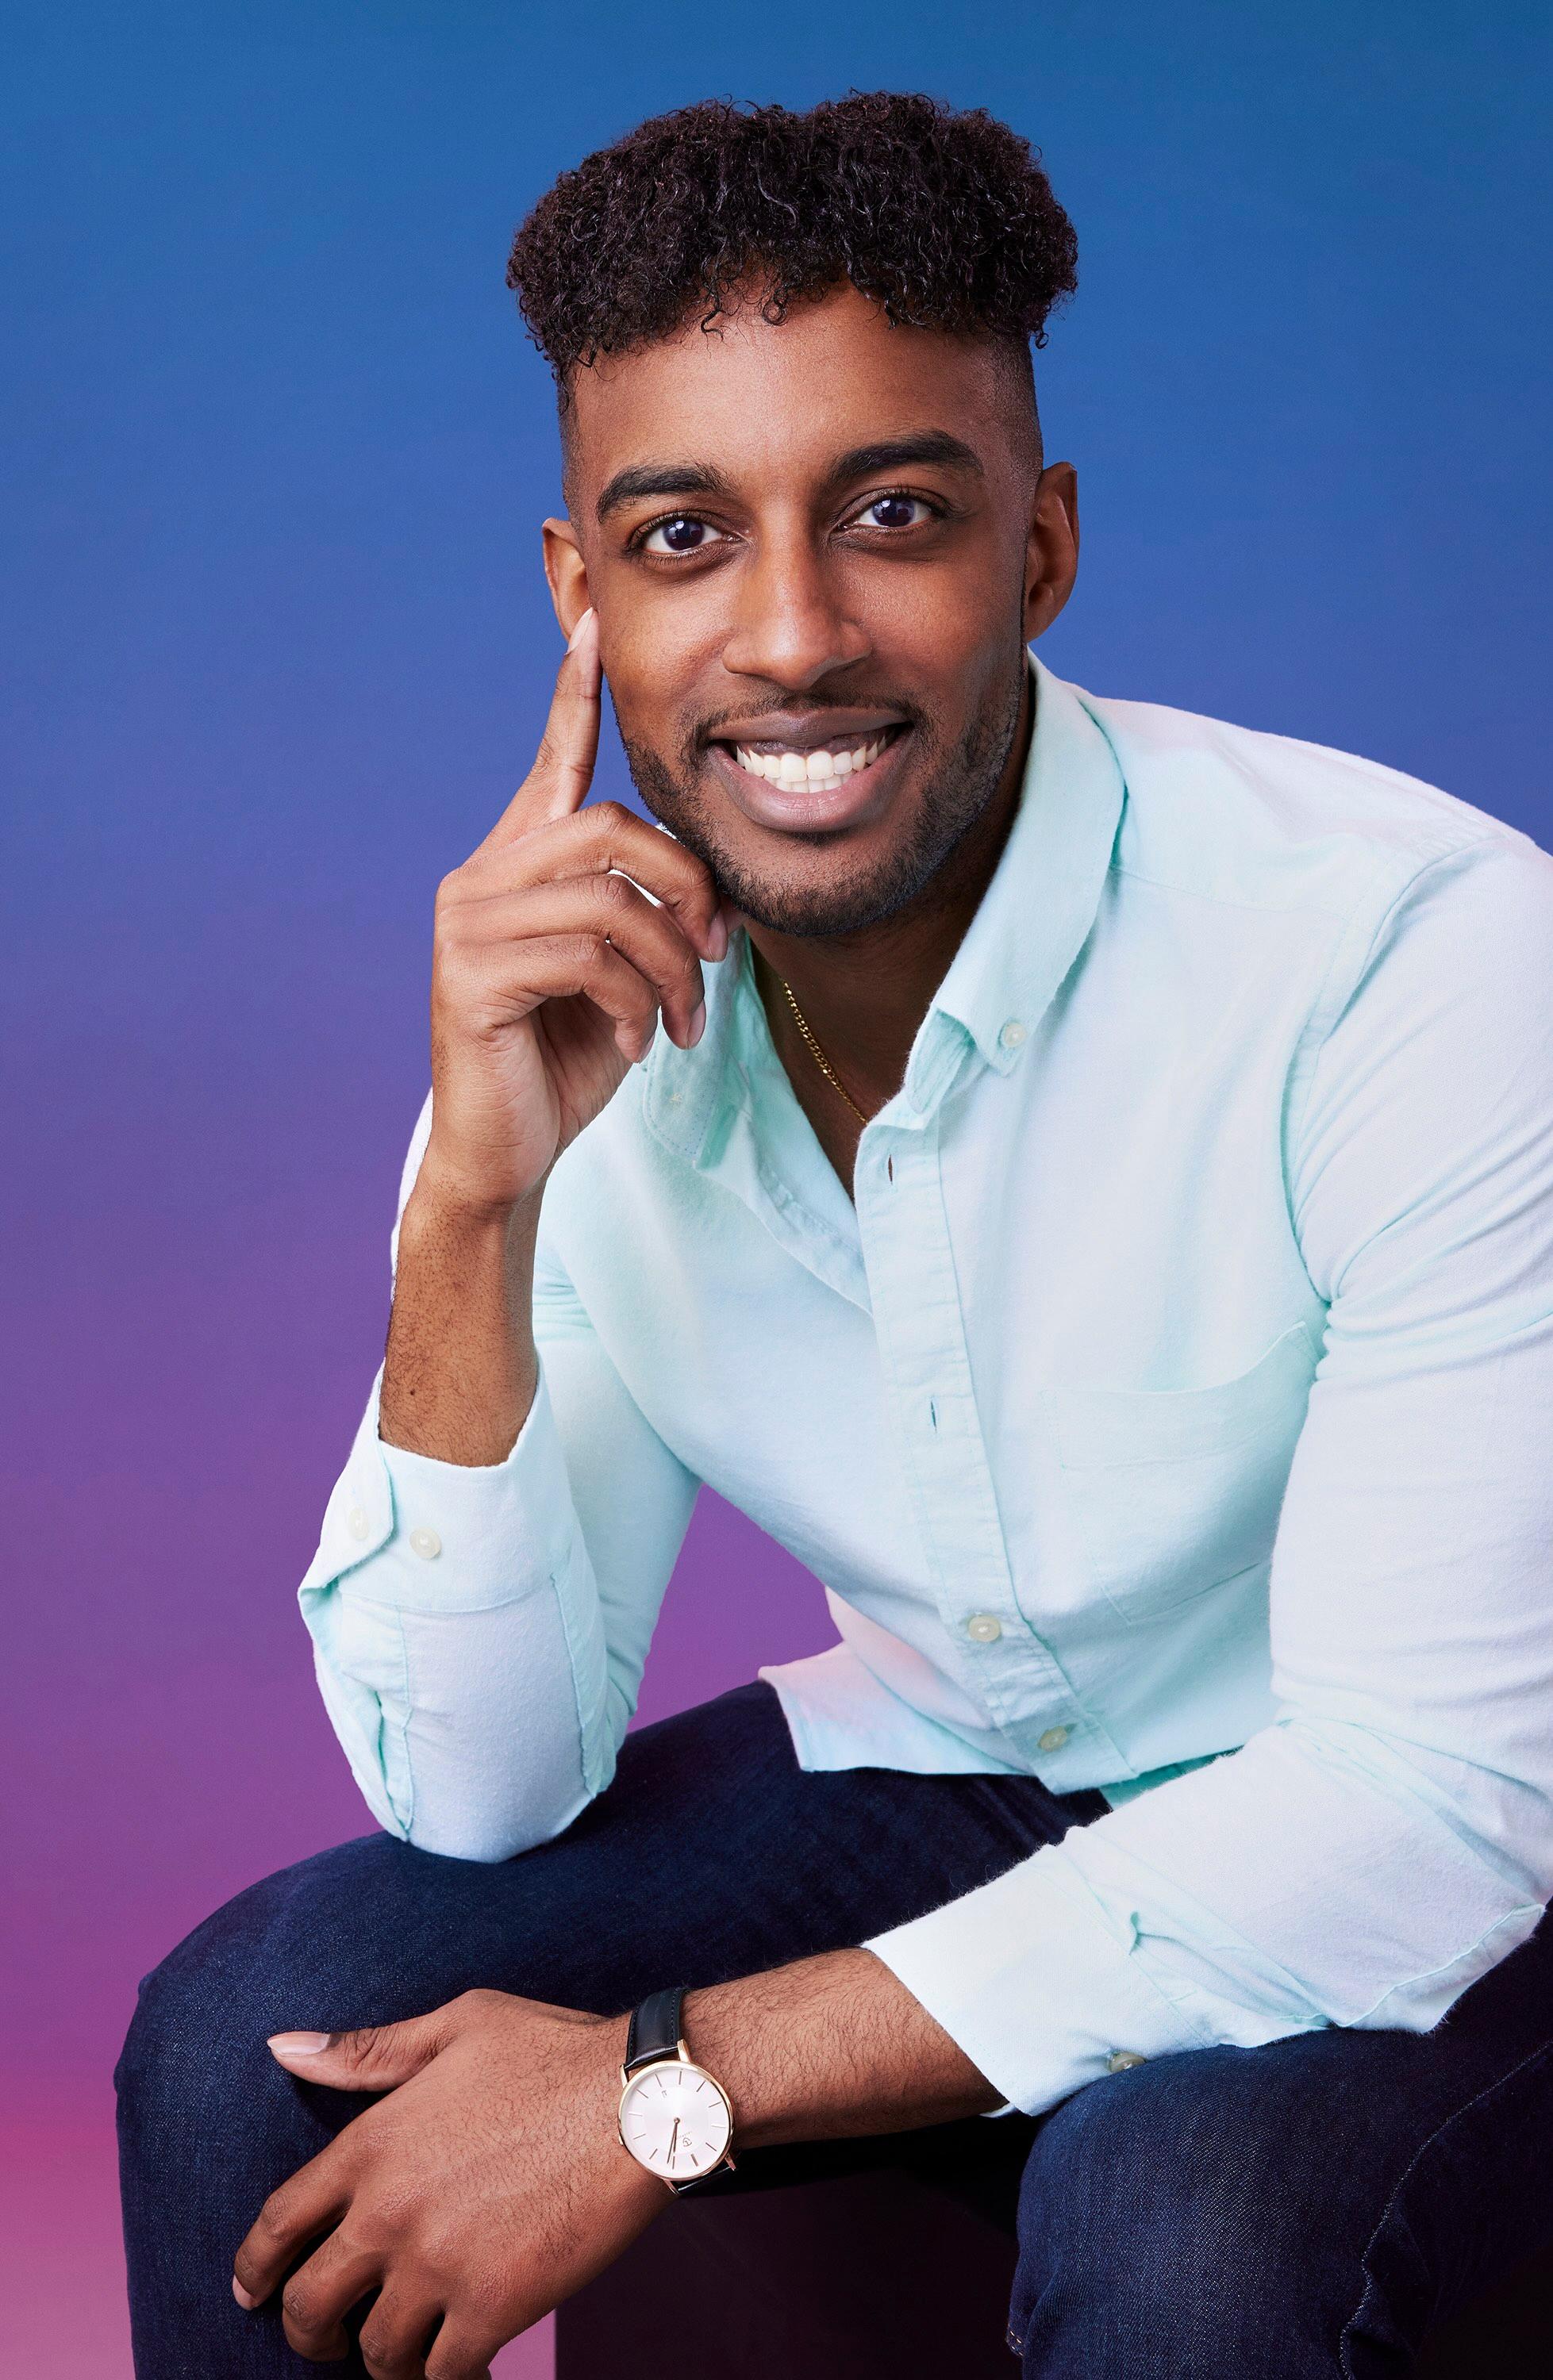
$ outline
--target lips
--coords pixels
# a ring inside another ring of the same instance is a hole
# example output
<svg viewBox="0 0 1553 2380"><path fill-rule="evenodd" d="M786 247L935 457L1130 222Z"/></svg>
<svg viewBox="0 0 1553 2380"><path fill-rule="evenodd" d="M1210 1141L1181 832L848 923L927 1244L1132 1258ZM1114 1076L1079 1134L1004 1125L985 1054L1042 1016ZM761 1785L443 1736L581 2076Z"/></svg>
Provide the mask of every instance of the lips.
<svg viewBox="0 0 1553 2380"><path fill-rule="evenodd" d="M883 808L899 771L900 754L911 736L909 726L893 723L842 741L838 735L824 746L796 746L776 738L715 742L708 747L710 759L738 808L755 824L779 832L830 832L862 823Z"/></svg>

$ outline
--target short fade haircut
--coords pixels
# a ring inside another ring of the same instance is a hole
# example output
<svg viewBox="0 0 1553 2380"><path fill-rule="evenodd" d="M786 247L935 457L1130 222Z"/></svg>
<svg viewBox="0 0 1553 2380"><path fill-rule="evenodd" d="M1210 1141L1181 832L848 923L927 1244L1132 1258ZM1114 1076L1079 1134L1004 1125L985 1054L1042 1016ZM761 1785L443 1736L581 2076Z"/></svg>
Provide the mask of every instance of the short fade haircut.
<svg viewBox="0 0 1553 2380"><path fill-rule="evenodd" d="M765 320L778 323L791 305L849 282L895 322L999 342L1014 359L1034 419L1030 345L1044 346L1048 314L1076 288L1076 236L1029 143L982 108L957 112L924 95L875 91L820 103L807 112L706 100L650 119L560 177L520 225L506 273L530 332L556 377L564 428L574 370L673 334L694 321L709 331L755 291Z"/></svg>

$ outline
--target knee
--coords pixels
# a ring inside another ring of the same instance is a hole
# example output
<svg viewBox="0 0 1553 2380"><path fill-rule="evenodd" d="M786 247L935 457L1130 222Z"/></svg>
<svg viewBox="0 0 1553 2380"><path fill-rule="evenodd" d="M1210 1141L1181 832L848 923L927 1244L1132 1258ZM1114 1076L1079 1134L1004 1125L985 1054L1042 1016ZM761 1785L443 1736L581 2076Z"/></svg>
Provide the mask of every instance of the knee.
<svg viewBox="0 0 1553 2380"><path fill-rule="evenodd" d="M1319 2171L1320 2100L1303 2098L1287 2060L1275 2071L1261 2052L1218 2049L1169 2057L1092 2085L1058 2108L1041 2129L1026 2165L1020 2203L1020 2261L1011 2309L1010 2342L1022 2351L1027 2374L1082 2370L1089 2374L1256 2369L1269 2341L1303 2332L1317 2316L1312 2263L1329 2263L1323 2234L1358 2226L1354 2269L1363 2245L1363 2207L1349 2206L1339 2177L1318 2192L1308 2186Z"/></svg>
<svg viewBox="0 0 1553 2380"><path fill-rule="evenodd" d="M261 2087L276 2070L266 2048L267 2035L287 2024L312 2022L321 1940L335 1942L335 1929L316 1923L322 1904L336 1918L349 1908L353 1879L375 1851L374 1838L303 1863L248 1889L213 1914L144 1978L115 2075L125 2146L153 2139L168 2153L178 2137L219 2114L226 2135L248 2110L261 2121L268 2094Z"/></svg>

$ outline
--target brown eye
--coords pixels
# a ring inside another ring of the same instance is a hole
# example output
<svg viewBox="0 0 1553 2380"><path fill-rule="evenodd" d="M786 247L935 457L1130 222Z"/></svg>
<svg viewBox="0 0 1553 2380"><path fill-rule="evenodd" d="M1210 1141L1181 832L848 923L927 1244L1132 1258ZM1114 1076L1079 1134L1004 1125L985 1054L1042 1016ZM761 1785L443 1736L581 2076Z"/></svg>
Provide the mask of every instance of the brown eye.
<svg viewBox="0 0 1553 2380"><path fill-rule="evenodd" d="M718 535L705 521L692 516L676 516L654 525L642 540L642 550L657 553L684 554L700 551Z"/></svg>
<svg viewBox="0 0 1553 2380"><path fill-rule="evenodd" d="M868 525L887 529L898 529L918 526L918 516L927 516L927 508L921 499L904 494L892 494L874 500L866 509L863 517Z"/></svg>

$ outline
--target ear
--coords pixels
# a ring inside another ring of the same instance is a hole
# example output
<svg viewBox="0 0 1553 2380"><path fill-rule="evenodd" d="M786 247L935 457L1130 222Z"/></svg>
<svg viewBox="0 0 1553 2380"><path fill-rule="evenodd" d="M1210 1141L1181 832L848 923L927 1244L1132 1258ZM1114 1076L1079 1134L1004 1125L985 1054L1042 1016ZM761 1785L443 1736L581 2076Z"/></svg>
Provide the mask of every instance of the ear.
<svg viewBox="0 0 1553 2380"><path fill-rule="evenodd" d="M549 517L543 522L544 564L556 617L568 642L579 621L591 603L586 569L572 523L567 518Z"/></svg>
<svg viewBox="0 0 1553 2380"><path fill-rule="evenodd" d="M1064 607L1076 577L1080 539L1076 471L1070 463L1059 462L1045 468L1037 483L1027 540L1024 602L1024 641L1032 642L1045 631Z"/></svg>

